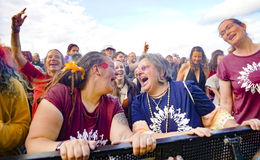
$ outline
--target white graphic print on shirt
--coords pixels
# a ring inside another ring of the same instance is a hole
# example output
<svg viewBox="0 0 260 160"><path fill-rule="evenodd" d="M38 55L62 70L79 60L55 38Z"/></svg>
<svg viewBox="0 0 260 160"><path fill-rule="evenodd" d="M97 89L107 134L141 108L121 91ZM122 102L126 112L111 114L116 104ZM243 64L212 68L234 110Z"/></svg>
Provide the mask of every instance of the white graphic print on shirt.
<svg viewBox="0 0 260 160"><path fill-rule="evenodd" d="M77 137L78 138L76 138L72 136L70 136L70 140L78 139L82 139L87 140L96 141L97 146L102 146L106 145L106 144L108 140L103 140L104 135L103 134L99 135L98 136L98 132L97 129L94 133L92 129L88 134L87 132L84 128L84 132L81 134L78 130L77 135L78 133Z"/></svg>
<svg viewBox="0 0 260 160"><path fill-rule="evenodd" d="M249 76L252 72L260 70L260 61L258 64L254 62L251 64L253 65L247 64L247 67L242 67L243 69L244 70L239 72L240 76L237 78L239 79L238 84L241 84L242 82L241 88L245 88L245 90L246 92L251 91L252 95L253 94L257 91L260 95L260 84L258 83L254 84L249 78Z"/></svg>
<svg viewBox="0 0 260 160"><path fill-rule="evenodd" d="M192 129L192 127L188 125L190 119L186 118L186 113L181 113L181 109L179 108L175 110L173 105L172 104L169 108L169 112L167 106L164 107L164 109L163 111L160 107L158 113L154 112L154 120L151 116L150 121L151 119L152 123L150 126L153 132L162 133L161 128L162 123L166 121L166 116L168 112L169 114L169 122L171 118L172 119L173 119L177 126L177 131L188 131Z"/></svg>

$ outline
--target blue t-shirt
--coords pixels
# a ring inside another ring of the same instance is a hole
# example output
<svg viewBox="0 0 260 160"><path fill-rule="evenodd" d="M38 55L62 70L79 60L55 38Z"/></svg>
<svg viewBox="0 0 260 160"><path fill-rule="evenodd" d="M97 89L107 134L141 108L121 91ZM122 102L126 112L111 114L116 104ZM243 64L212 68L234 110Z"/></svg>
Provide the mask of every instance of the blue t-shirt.
<svg viewBox="0 0 260 160"><path fill-rule="evenodd" d="M175 131L187 131L197 127L202 127L203 125L201 119L202 116L206 115L214 110L215 108L214 104L209 99L206 95L199 87L195 85L190 82L185 82L188 88L191 93L194 100L194 104L187 90L184 85L182 81L170 81L170 101L168 119L168 132ZM168 94L169 91L167 91L160 101L160 99L154 99L156 103L160 103L158 112L156 109L156 105L149 96L151 109L153 113L154 119L153 121L148 104L147 93L143 93L135 97L132 104L132 121L133 123L137 121L142 120L146 121L150 129L155 132L164 133L166 132L166 125Z"/></svg>

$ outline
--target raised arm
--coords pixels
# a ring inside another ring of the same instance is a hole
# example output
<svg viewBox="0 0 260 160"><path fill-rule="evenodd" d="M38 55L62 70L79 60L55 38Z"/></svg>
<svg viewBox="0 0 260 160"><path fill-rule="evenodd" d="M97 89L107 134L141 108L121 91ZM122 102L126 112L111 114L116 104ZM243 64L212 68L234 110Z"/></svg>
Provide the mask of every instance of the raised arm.
<svg viewBox="0 0 260 160"><path fill-rule="evenodd" d="M110 140L112 141L112 145L113 144L128 142L132 143L133 151L134 155L142 155L148 152L152 152L155 148L156 146L156 142L152 135L151 134L141 133L133 133L130 129L126 118L124 114L125 113L117 113L113 118L111 127L110 132Z"/></svg>
<svg viewBox="0 0 260 160"><path fill-rule="evenodd" d="M11 48L13 56L15 59L19 67L23 67L26 63L27 61L23 55L21 51L20 36L19 37L20 28L22 25L24 21L27 16L26 15L22 17L22 16L25 12L26 8L20 12L12 17L11 34Z"/></svg>
<svg viewBox="0 0 260 160"><path fill-rule="evenodd" d="M149 44L146 42L145 41L144 47L143 54L146 54L148 52L149 48Z"/></svg>

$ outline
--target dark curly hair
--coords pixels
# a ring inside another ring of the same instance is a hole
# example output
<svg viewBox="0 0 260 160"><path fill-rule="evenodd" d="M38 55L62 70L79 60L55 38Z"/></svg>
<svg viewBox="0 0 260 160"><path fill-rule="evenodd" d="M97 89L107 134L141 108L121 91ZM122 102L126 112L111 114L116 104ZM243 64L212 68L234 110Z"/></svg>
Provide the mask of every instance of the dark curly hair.
<svg viewBox="0 0 260 160"><path fill-rule="evenodd" d="M11 77L14 77L18 79L18 77L15 73L13 68L9 66L6 62L6 58L5 57L7 53L6 52L3 48L4 47L0 45L0 93L3 94L12 95L16 94L16 91L13 84L12 85Z"/></svg>

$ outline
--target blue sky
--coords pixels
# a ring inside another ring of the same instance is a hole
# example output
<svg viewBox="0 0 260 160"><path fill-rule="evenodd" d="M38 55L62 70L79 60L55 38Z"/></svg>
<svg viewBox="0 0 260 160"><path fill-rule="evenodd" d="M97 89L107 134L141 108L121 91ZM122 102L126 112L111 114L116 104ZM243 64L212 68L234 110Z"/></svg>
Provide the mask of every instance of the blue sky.
<svg viewBox="0 0 260 160"><path fill-rule="evenodd" d="M0 0L0 42L10 47L10 25L12 16L24 8L27 7L26 14L28 16L21 30L21 37L22 49L40 53L42 58L46 55L47 51L53 48L60 49L65 56L68 44L75 43L79 45L82 54L95 50L99 51L106 45L112 45L118 50L128 53L133 51L139 54L142 52L143 45L146 40L150 46L149 52L156 53L160 53L165 56L174 53L188 57L193 46L201 45L210 59L210 53L217 49L227 50L228 46L218 35L217 26L225 18L234 17L238 18L247 24L247 32L254 42L260 42L260 0L161 0L110 0L108 1L102 0L9 0Z"/></svg>

